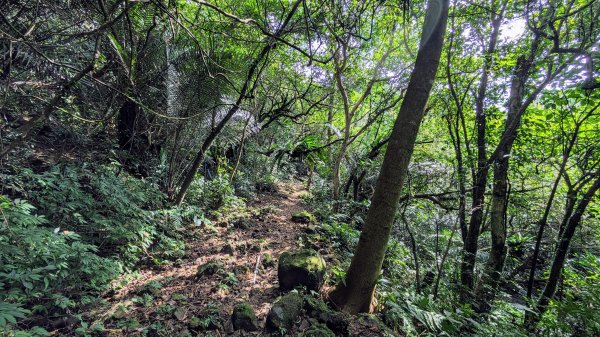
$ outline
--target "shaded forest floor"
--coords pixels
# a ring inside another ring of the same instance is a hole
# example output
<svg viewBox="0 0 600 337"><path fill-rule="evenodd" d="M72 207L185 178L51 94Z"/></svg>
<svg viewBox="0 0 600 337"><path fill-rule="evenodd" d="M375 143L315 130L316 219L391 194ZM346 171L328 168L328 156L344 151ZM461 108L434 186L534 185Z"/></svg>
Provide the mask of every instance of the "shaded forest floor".
<svg viewBox="0 0 600 337"><path fill-rule="evenodd" d="M272 303L279 295L277 276L277 259L282 252L300 247L299 236L312 225L293 222L291 218L292 213L304 209L301 203L301 195L306 192L298 181L278 184L278 192L258 195L244 210L233 210L209 224L193 225L186 232L186 256L172 265L142 269L135 275L130 275L118 281L122 287L105 296L106 305L89 313L96 323L102 322L106 336L134 336L138 335L177 336L264 335L264 331L252 332L233 331L230 318L234 305L243 302L251 303L258 317L260 327L264 328L266 316ZM326 261L330 262L332 257L320 248ZM311 247L318 249L318 244Z"/></svg>

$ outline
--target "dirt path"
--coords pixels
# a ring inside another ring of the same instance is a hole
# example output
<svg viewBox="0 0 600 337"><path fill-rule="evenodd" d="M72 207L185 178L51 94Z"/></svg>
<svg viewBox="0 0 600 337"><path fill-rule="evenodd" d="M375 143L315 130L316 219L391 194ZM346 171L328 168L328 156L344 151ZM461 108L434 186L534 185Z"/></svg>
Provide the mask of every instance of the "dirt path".
<svg viewBox="0 0 600 337"><path fill-rule="evenodd" d="M217 336L232 333L229 317L234 305L243 302L251 303L262 323L272 302L278 295L276 261L283 251L297 247L297 239L305 225L291 222L291 213L303 209L299 198L304 191L300 183L285 183L278 186L280 192L273 194L262 194L248 206L254 208L254 214L245 220L236 220L236 214L224 214L229 220L199 229L187 241L187 252L183 261L177 266L170 266L163 268L142 270L137 277L106 299L109 305L92 315L99 321L105 321L105 327L112 329L110 336L135 336L148 332L148 336L186 336L188 331L191 336ZM211 262L219 268L213 275L197 276L198 267ZM223 326L211 332L201 331L204 327L215 328L220 322ZM270 264L267 255L274 257ZM241 333L235 331L234 336Z"/></svg>

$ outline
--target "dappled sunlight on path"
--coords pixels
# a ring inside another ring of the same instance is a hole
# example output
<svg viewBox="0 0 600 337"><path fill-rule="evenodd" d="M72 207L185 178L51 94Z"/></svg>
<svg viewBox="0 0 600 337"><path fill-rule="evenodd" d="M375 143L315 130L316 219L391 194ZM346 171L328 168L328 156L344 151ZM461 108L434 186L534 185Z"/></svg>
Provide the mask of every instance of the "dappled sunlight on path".
<svg viewBox="0 0 600 337"><path fill-rule="evenodd" d="M155 324L151 329L161 335L184 334L198 318L201 325L222 324L221 332L231 332L229 317L235 304L249 301L262 323L274 299L279 295L276 262L280 254L286 250L296 248L298 236L307 225L291 222L292 213L303 209L300 200L302 194L306 193L301 183L288 182L277 185L279 192L272 194L260 194L248 206L254 210L250 216L240 218L239 214L225 214L224 218L215 220L214 224L191 229L187 236L187 255L175 265L142 270L137 277L130 281L122 288L107 296L108 305L92 314L97 321L106 321L105 326L118 334L119 330L127 331L126 335L135 335ZM207 264L217 265L216 271L202 276L197 275L198 268Z"/></svg>

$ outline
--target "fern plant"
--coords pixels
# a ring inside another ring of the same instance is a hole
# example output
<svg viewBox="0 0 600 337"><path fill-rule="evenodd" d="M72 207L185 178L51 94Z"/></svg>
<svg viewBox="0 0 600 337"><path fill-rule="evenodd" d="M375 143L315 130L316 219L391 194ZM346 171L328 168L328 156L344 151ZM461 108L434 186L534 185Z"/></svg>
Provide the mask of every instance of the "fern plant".
<svg viewBox="0 0 600 337"><path fill-rule="evenodd" d="M438 308L429 296L423 296L408 292L404 293L399 293L395 291L386 293L384 304L384 318L387 324L391 327L404 332L408 335L420 335L451 336L456 335L463 324L456 313Z"/></svg>

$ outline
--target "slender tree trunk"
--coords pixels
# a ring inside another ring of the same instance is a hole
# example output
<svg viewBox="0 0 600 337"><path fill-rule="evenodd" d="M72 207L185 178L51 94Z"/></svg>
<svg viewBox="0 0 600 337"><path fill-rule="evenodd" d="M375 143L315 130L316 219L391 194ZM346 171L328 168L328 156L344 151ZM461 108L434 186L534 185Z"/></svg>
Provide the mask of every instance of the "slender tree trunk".
<svg viewBox="0 0 600 337"><path fill-rule="evenodd" d="M352 174L347 183L348 190L351 184L352 185L353 191L353 200L358 201L358 198L361 184L365 177L367 173L367 171L363 169L357 177L356 172ZM388 143L390 137L386 137L374 145L369 152L366 157L366 158L370 160L374 160L381 153L381 149ZM344 192L348 194L348 191Z"/></svg>
<svg viewBox="0 0 600 337"><path fill-rule="evenodd" d="M449 0L429 0L420 47L415 64L404 99L394 126L362 232L344 283L337 285L329 295L331 300L343 310L352 313L373 311L372 301L376 283L379 276L392 227L400 198L401 191L424 112L436 75L442 49L448 14Z"/></svg>
<svg viewBox="0 0 600 337"><path fill-rule="evenodd" d="M434 286L432 290L433 300L437 299L438 295L439 286L441 279L443 275L444 265L449 253L453 240L456 230L454 228L447 243L446 247L439 264L437 264L437 268L438 272L435 281Z"/></svg>
<svg viewBox="0 0 600 337"><path fill-rule="evenodd" d="M175 129L173 133L172 139L173 139L170 153L171 153L169 161L167 179L167 194L170 200L174 199L176 195L176 190L178 183L177 183L181 176L179 175L181 171L178 168L179 161L176 159L180 157L180 143L182 132L184 126L183 122L178 122Z"/></svg>
<svg viewBox="0 0 600 337"><path fill-rule="evenodd" d="M344 139L342 142L339 152L338 152L334 161L333 174L332 180L333 184L333 199L337 201L340 199L340 173L342 161L346 152L347 148L347 141L349 137L348 133L345 132Z"/></svg>
<svg viewBox="0 0 600 337"><path fill-rule="evenodd" d="M252 116L251 114L247 119L244 125L241 138L238 152L235 164L231 174L230 181L231 183L233 180L237 172L238 167L240 163L243 151L243 149L245 142L247 128L249 123Z"/></svg>
<svg viewBox="0 0 600 337"><path fill-rule="evenodd" d="M520 125L524 87L528 77L531 66L531 60L520 59L517 63L517 68L511 86L511 93L509 101L509 108L505 124L506 124L505 133L510 133L508 136L508 141L502 144L494 168L494 178L492 194L491 219L490 224L492 243L490 257L488 261L488 270L492 280L497 280L500 276L503 268L506 252L505 242L506 240L506 224L505 219L508 191L508 179L509 159L512 151L512 147L517 136L517 128L509 129L509 126L513 124Z"/></svg>
<svg viewBox="0 0 600 337"><path fill-rule="evenodd" d="M346 44L341 41L334 55L334 65L335 69L334 78L337 88L342 98L344 114L344 132L342 142L338 151L335 156L333 164L332 189L333 187L332 195L334 201L338 201L340 196L340 173L341 163L346 152L350 135L350 129L353 118L354 109L351 109L348 94L342 79L342 75L346 67L347 61ZM337 210L339 203L334 203L334 209Z"/></svg>
<svg viewBox="0 0 600 337"><path fill-rule="evenodd" d="M451 119L447 120L449 132L454 147L457 164L456 168L458 176L459 194L458 198L459 204L458 214L459 226L461 233L462 240L465 241L467 236L466 211L466 176L461 147L459 128L459 117L457 116L455 125L453 127Z"/></svg>
<svg viewBox="0 0 600 337"><path fill-rule="evenodd" d="M464 302L470 302L471 296L470 292L474 286L474 271L476 256L478 248L478 240L484 217L484 197L487 180L487 174L488 170L485 168L480 168L477 177L476 183L473 187L473 194L471 214L466 240L463 246L463 257L461 265L461 283L463 288L461 292L461 300Z"/></svg>
<svg viewBox="0 0 600 337"><path fill-rule="evenodd" d="M578 136L579 129L581 124L577 124L566 148L563 153L561 162L557 176L554 182L542 217L538 223L539 225L538 232L536 238L536 242L532 258L532 263L528 279L527 288L527 297L529 300L533 296L535 279L535 274L537 267L537 262L544 233L550 212L558 186L564 173L565 168L572 149L574 146Z"/></svg>
<svg viewBox="0 0 600 337"><path fill-rule="evenodd" d="M334 160L333 175L332 179L333 185L333 199L337 201L340 197L341 164L346 154L348 148L351 144L358 136L363 131L360 131L351 138L351 129L352 123L357 112L361 105L370 94L373 86L377 80L380 72L386 60L394 49L390 47L382 56L377 63L373 71L372 77L367 84L365 89L361 95L351 107L350 103L350 99L342 79L343 73L347 65L347 57L346 53L347 41L341 44L341 48L336 51L334 59L335 71L334 77L339 91L342 97L344 112L344 133L342 142L339 151ZM390 46L392 43L395 29L392 29L390 41ZM335 207L339 205L336 202Z"/></svg>
<svg viewBox="0 0 600 337"><path fill-rule="evenodd" d="M415 267L415 290L418 295L421 291L422 287L421 282L420 269L420 265L418 257L418 248L414 234L410 228L409 223L404 213L406 209L405 207L402 215L402 219L406 227L406 230L409 236L410 241L411 245L411 251L413 256L413 260ZM410 200L407 200L406 204L406 208L407 207Z"/></svg>
<svg viewBox="0 0 600 337"><path fill-rule="evenodd" d="M507 201L506 200L508 188L508 158L506 157L494 166L494 178L492 195L491 218L490 222L491 240L491 248L486 267L483 273L482 278L477 288L475 299L476 303L475 310L480 313L487 313L491 308L491 303L494 299L496 290L501 278L507 250L505 243L506 241L506 227L505 218Z"/></svg>
<svg viewBox="0 0 600 337"><path fill-rule="evenodd" d="M573 213L576 203L578 189L573 186L569 186L566 195L566 201L565 210L563 218L559 227L559 231L557 237L559 241L562 236L565 228L572 213ZM567 177L565 174L565 178Z"/></svg>
<svg viewBox="0 0 600 337"><path fill-rule="evenodd" d="M353 192L352 197L354 201L359 201L359 194L362 180L363 180L366 174L366 172L367 171L363 170L360 176L355 178L353 181Z"/></svg>
<svg viewBox="0 0 600 337"><path fill-rule="evenodd" d="M309 169L307 182L306 189L307 191L311 191L310 190L312 183L314 173L314 169L312 165L308 164Z"/></svg>
<svg viewBox="0 0 600 337"><path fill-rule="evenodd" d="M563 234L557 246L554 258L545 287L537 303L536 313L526 312L525 322L531 329L539 322L541 315L545 312L550 301L555 295L569 249L571 241L576 230L579 226L583 215L586 209L593 197L600 188L600 170L595 172L596 179L583 196L577 205L572 215L565 226Z"/></svg>
<svg viewBox="0 0 600 337"><path fill-rule="evenodd" d="M119 145L120 149L125 150L131 151L134 145L137 128L138 120L140 116L140 109L138 105L134 102L127 99L123 104L119 110L117 127L118 131L118 137Z"/></svg>
<svg viewBox="0 0 600 337"><path fill-rule="evenodd" d="M333 123L335 99L335 85L333 82L331 85L330 105L328 110L327 125L327 143L331 143L333 136ZM330 80L335 81L334 77Z"/></svg>
<svg viewBox="0 0 600 337"><path fill-rule="evenodd" d="M484 56L484 63L478 89L475 103L477 131L477 167L475 177L473 184L473 194L471 206L471 215L463 248L463 259L461 265L461 277L462 291L460 292L462 301L467 303L471 301L471 292L474 287L474 271L479 239L481 228L484 218L484 210L485 194L489 169L487 162L486 143L486 123L485 100L487 96L487 91L489 75L492 64L492 56L495 51L504 9L502 9L501 14L492 16L492 30L488 46Z"/></svg>
<svg viewBox="0 0 600 337"><path fill-rule="evenodd" d="M343 192L342 196L347 196L353 183L356 179L356 176L355 169L352 169L346 182L344 185Z"/></svg>
<svg viewBox="0 0 600 337"><path fill-rule="evenodd" d="M452 17L452 33L450 35L446 63L446 75L449 89L457 110L455 123L453 125L451 118L447 118L448 129L454 149L457 165L456 169L458 176L459 194L459 204L458 217L462 240L465 242L467 237L468 229L466 221L466 175L462 151L460 130L461 126L460 120L463 115L463 102L459 97L455 89L451 71L452 61L452 50L454 41L455 21ZM465 136L465 144L468 150L468 138ZM467 154L470 155L470 150Z"/></svg>
<svg viewBox="0 0 600 337"><path fill-rule="evenodd" d="M252 91L251 84L253 78L258 69L259 65L269 52L269 51L275 47L275 42L276 38L280 37L282 33L286 28L300 4L303 0L297 0L293 5L283 23L268 41L259 54L253 61L248 71L244 84L234 105L228 111L221 121L213 128L203 143L194 160L183 181L175 201L179 206L183 201L188 189L195 177L196 173L202 162L206 152L231 118L239 109L242 102L246 97L247 93Z"/></svg>

